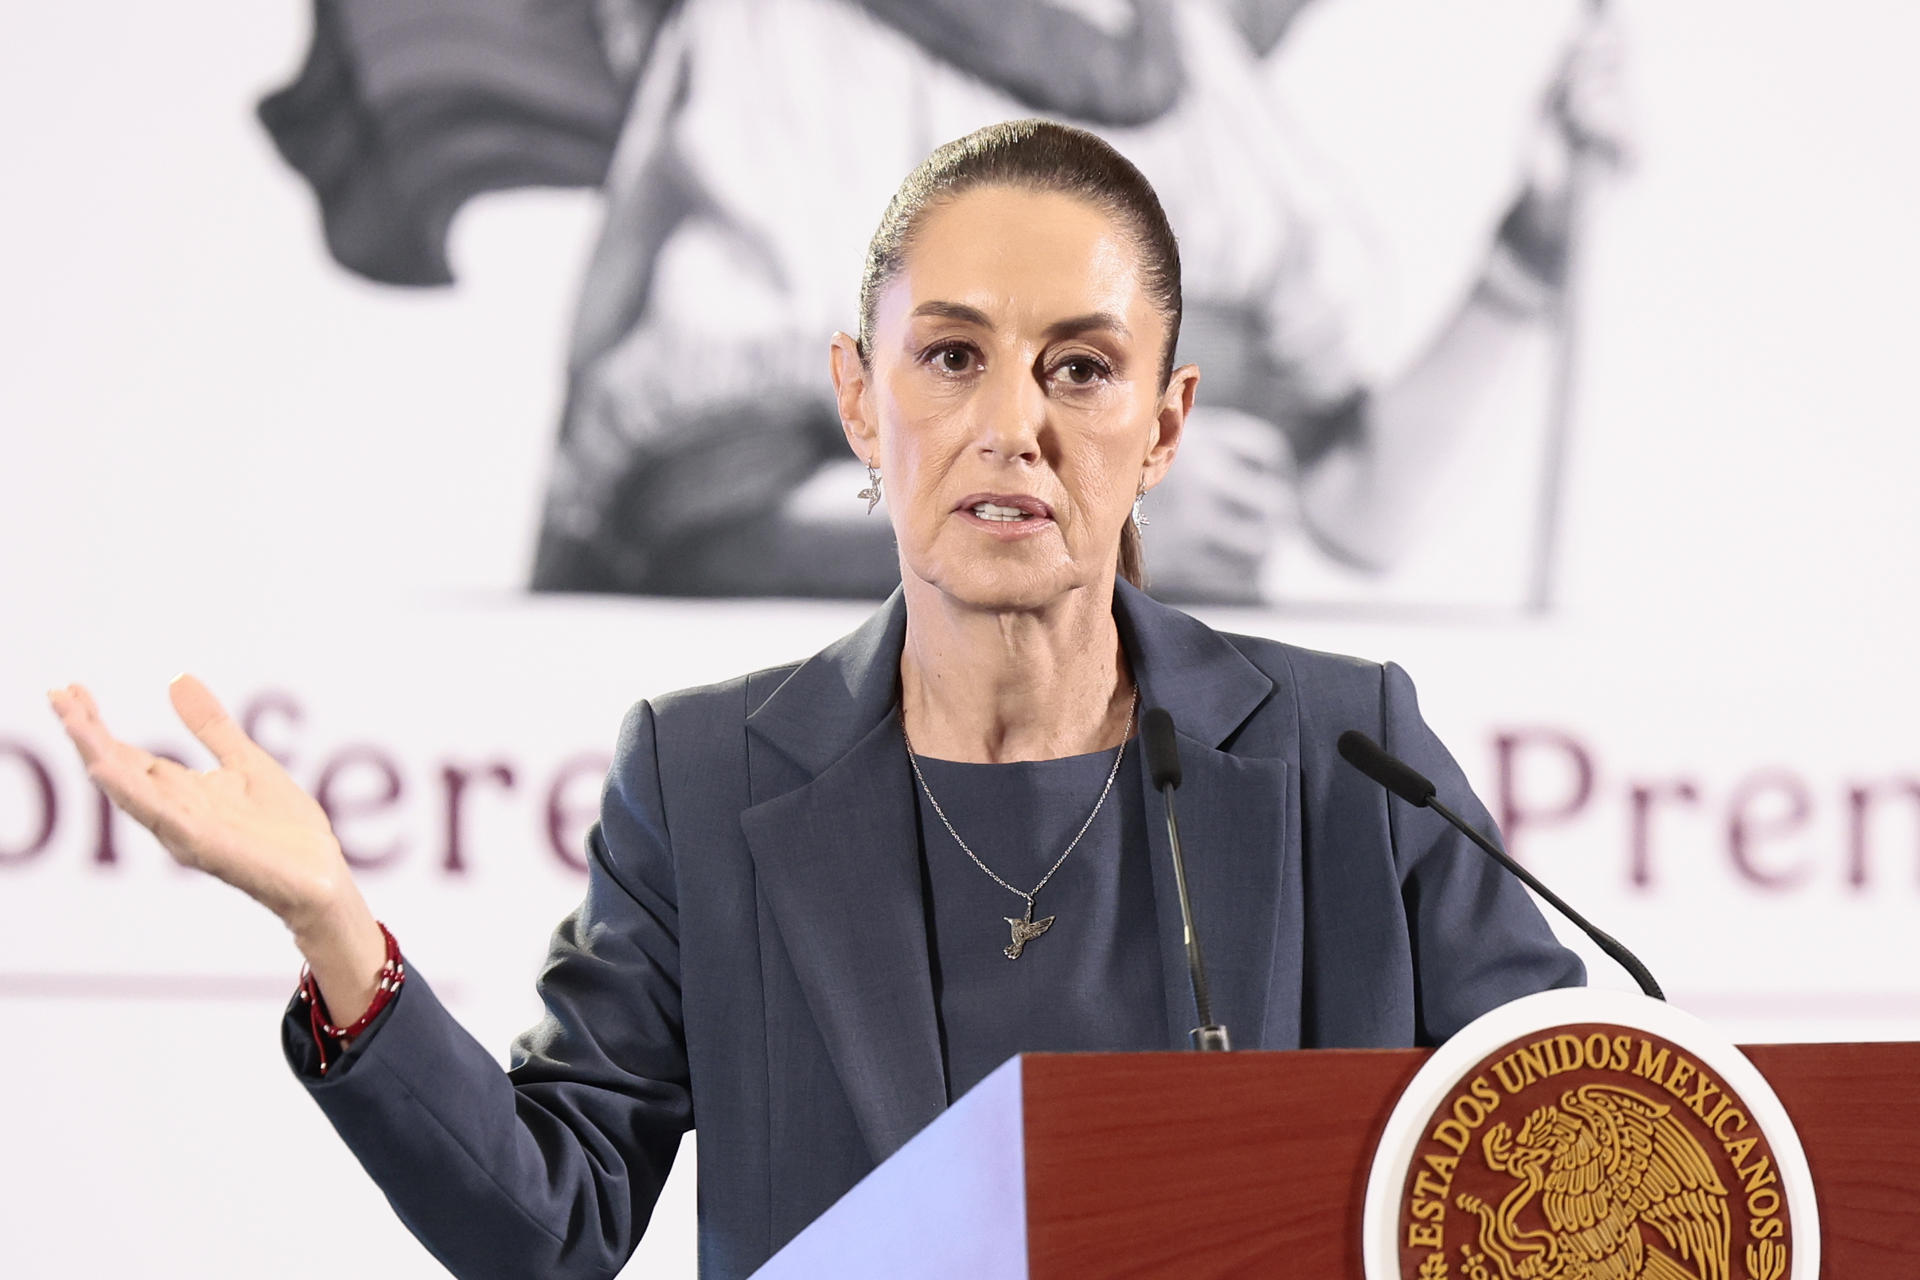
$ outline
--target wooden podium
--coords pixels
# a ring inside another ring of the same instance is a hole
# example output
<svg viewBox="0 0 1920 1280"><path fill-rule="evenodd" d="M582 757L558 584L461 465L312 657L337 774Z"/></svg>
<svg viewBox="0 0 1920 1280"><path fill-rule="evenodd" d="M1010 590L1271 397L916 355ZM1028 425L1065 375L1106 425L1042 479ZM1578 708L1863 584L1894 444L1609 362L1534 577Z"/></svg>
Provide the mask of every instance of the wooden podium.
<svg viewBox="0 0 1920 1280"><path fill-rule="evenodd" d="M869 1176L755 1274L763 1280L952 1277L958 1279L1274 1276L1361 1280L1361 1213L1373 1150L1392 1107L1428 1050L1035 1055L1010 1060ZM1798 1130L1814 1178L1821 1226L1821 1274L1834 1280L1913 1280L1920 1275L1920 1043L1749 1046L1742 1049L1774 1089Z"/></svg>

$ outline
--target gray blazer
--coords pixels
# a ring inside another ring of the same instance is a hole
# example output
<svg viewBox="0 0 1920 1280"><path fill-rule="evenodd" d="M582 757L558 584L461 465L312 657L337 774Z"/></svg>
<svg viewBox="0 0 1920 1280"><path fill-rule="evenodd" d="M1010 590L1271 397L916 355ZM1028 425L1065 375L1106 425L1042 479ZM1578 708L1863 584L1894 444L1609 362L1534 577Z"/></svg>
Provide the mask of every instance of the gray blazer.
<svg viewBox="0 0 1920 1280"><path fill-rule="evenodd" d="M322 1079L302 1020L290 1013L282 1035L293 1067L410 1229L460 1277L599 1277L617 1273L644 1227L684 1130L698 1124L701 1274L744 1277L947 1106L923 907L916 805L896 710L906 608L898 593L858 630L805 662L638 704L627 716L591 844L586 899L558 928L539 982L547 1016L516 1042L509 1073L451 1019L418 969L377 1025ZM1400 669L1215 631L1121 583L1114 609L1144 706L1166 706L1179 727L1185 780L1178 796L1195 918L1207 944L1215 1012L1243 1049L1435 1044L1484 1011L1523 994L1584 980L1580 961L1557 944L1523 890L1431 814L1396 801L1334 756L1339 732L1358 727L1426 773L1469 819L1492 826L1452 759L1419 717L1412 683ZM1148 786L1158 936L1140 939L1162 957L1167 1047L1183 1047L1195 1021L1159 796Z"/></svg>

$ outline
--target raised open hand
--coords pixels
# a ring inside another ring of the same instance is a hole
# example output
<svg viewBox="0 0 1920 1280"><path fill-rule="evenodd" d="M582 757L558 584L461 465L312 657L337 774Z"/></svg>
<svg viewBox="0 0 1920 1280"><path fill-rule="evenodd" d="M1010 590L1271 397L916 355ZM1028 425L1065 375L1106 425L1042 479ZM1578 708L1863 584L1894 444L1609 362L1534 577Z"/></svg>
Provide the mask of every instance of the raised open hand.
<svg viewBox="0 0 1920 1280"><path fill-rule="evenodd" d="M356 887L324 810L295 784L278 763L241 731L200 680L181 674L168 690L178 716L219 762L212 770L196 771L114 738L105 728L91 695L77 684L49 692L49 700L95 782L117 806L151 830L178 863L215 875L269 908L287 925L308 961L335 1023L350 1024L371 1002L384 952L384 938Z"/></svg>
<svg viewBox="0 0 1920 1280"><path fill-rule="evenodd" d="M168 690L177 715L217 759L217 767L199 772L114 738L107 730L88 691L77 684L49 693L49 700L95 782L119 808L149 829L179 863L213 874L269 908L298 933L315 920L335 910L351 890L350 872L324 812L264 750L247 737L198 679L181 674Z"/></svg>

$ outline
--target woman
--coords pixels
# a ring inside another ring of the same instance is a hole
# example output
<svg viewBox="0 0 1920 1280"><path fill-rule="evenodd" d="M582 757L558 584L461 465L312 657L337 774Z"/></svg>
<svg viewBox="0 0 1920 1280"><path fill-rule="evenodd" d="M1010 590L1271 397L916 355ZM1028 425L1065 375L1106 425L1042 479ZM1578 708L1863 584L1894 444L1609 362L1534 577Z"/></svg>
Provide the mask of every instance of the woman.
<svg viewBox="0 0 1920 1280"><path fill-rule="evenodd" d="M627 719L595 832L586 901L558 930L540 984L548 1016L519 1041L507 1074L451 1020L419 973L401 976L320 812L189 677L174 684L175 707L221 765L199 775L110 738L83 690L56 692L53 703L96 780L181 860L237 885L286 921L312 972L283 1029L293 1066L410 1227L461 1276L597 1276L615 1271L643 1227L682 1133L699 1117L703 1272L744 1276L1008 1054L1025 1049L1171 1048L1194 1021L1157 807L1129 741L1141 707L1168 707L1185 738L1183 802L1196 918L1212 950L1215 1010L1245 1048L1400 1045L1439 1040L1488 1007L1582 975L1519 890L1425 812L1409 811L1332 757L1340 730L1361 727L1459 796L1466 782L1421 720L1399 670L1219 633L1142 595L1134 512L1176 457L1199 372L1170 366L1180 315L1178 254L1155 196L1134 168L1091 134L1032 121L991 127L937 150L897 192L868 253L858 336L832 339L831 378L849 446L870 469L869 506L884 489L899 550L903 587L864 627L806 662L639 704Z"/></svg>

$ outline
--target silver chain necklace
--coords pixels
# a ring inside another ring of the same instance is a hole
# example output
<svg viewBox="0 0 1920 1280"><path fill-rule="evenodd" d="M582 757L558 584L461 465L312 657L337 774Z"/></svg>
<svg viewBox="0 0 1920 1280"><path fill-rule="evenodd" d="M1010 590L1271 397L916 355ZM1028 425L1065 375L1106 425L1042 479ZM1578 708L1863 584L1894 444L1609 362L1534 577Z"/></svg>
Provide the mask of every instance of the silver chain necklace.
<svg viewBox="0 0 1920 1280"><path fill-rule="evenodd" d="M996 883L1025 902L1024 918L1003 917L1012 929L1012 942L1002 950L1009 960L1019 959L1027 943L1047 931L1054 922L1054 915L1034 921L1035 899L1072 853L1099 813L1116 779L1131 731L1138 700L1137 685L1131 696L1126 725L1111 769L1096 804L1064 851L1031 891L1022 891L993 871L968 845L949 820L922 773L902 716L902 730L912 771L936 814L956 843L975 865Z"/></svg>

